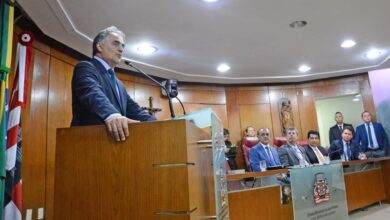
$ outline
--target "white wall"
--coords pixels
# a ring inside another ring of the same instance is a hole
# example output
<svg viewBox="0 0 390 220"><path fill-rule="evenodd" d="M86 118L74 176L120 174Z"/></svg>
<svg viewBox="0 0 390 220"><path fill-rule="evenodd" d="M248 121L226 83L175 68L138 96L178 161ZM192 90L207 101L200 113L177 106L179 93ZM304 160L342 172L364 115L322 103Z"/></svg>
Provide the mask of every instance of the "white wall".
<svg viewBox="0 0 390 220"><path fill-rule="evenodd" d="M350 95L348 96L343 96L324 99L319 99L315 101L317 117L320 135L321 137L321 145L325 147L329 146L329 128L335 125L335 112L341 112L344 117L344 122L352 124L354 128L362 123L361 114L364 110L363 109L363 104L360 96L358 101L353 101L356 95Z"/></svg>

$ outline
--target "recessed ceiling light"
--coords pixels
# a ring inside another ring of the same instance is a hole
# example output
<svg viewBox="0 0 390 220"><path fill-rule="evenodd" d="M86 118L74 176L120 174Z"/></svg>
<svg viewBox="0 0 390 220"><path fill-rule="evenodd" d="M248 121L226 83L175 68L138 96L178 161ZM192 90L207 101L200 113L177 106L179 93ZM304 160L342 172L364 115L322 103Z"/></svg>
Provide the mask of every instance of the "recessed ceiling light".
<svg viewBox="0 0 390 220"><path fill-rule="evenodd" d="M357 94L356 96L355 94L355 98L357 98L361 97L361 94Z"/></svg>
<svg viewBox="0 0 390 220"><path fill-rule="evenodd" d="M301 72L306 72L312 69L311 68L311 67L307 65L302 65L297 69Z"/></svg>
<svg viewBox="0 0 390 220"><path fill-rule="evenodd" d="M230 70L230 66L226 64L220 64L217 68L218 71L222 73L227 71Z"/></svg>
<svg viewBox="0 0 390 220"><path fill-rule="evenodd" d="M356 42L352 40L346 40L342 42L340 46L343 48L350 48L356 45Z"/></svg>
<svg viewBox="0 0 390 220"><path fill-rule="evenodd" d="M147 44L141 44L136 47L136 51L140 54L145 55L149 55L154 53L158 50L157 47Z"/></svg>
<svg viewBox="0 0 390 220"><path fill-rule="evenodd" d="M359 98L355 98L354 97L353 102L357 102L361 100Z"/></svg>
<svg viewBox="0 0 390 220"><path fill-rule="evenodd" d="M303 27L307 25L307 21L302 20L300 21L295 21L289 24L290 27L293 28L299 28Z"/></svg>
<svg viewBox="0 0 390 220"><path fill-rule="evenodd" d="M208 2L217 2L219 0L203 0L201 1Z"/></svg>
<svg viewBox="0 0 390 220"><path fill-rule="evenodd" d="M369 59L375 59L379 57L382 53L382 51L376 49L372 49L363 55L365 56L365 57Z"/></svg>

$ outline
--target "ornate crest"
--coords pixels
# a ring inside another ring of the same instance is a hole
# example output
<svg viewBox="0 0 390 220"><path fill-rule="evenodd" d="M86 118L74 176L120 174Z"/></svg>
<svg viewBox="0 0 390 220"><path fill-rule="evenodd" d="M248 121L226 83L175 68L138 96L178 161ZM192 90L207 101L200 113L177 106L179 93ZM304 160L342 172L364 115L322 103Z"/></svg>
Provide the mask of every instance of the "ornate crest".
<svg viewBox="0 0 390 220"><path fill-rule="evenodd" d="M320 172L322 173L317 173L315 174L314 191L314 200L315 204L318 204L324 202L329 201L330 197L329 189L327 181L325 177L324 173Z"/></svg>

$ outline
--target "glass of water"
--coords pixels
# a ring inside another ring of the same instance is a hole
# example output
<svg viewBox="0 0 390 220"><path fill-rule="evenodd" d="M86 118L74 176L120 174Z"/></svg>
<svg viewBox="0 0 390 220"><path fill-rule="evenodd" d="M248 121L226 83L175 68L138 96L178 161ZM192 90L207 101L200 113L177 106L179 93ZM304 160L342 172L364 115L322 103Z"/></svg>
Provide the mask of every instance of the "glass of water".
<svg viewBox="0 0 390 220"><path fill-rule="evenodd" d="M340 154L340 157L342 158L340 158L342 162L347 161L345 159L345 155L344 154Z"/></svg>
<svg viewBox="0 0 390 220"><path fill-rule="evenodd" d="M266 166L266 161L265 160L261 160L259 163L260 169L262 171L266 171L267 165Z"/></svg>
<svg viewBox="0 0 390 220"><path fill-rule="evenodd" d="M324 156L325 162L324 160L324 164L330 164L330 158L328 156Z"/></svg>

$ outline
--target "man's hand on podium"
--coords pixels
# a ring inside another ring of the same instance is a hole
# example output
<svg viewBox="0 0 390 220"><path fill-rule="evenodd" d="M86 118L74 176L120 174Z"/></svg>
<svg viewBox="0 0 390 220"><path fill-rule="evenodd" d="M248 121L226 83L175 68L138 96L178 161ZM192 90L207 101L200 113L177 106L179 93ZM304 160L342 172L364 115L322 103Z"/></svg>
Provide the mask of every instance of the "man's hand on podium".
<svg viewBox="0 0 390 220"><path fill-rule="evenodd" d="M111 136L117 141L125 141L128 136L129 136L128 123L136 123L140 121L130 119L126 117L122 116L118 116L105 121L106 126Z"/></svg>

